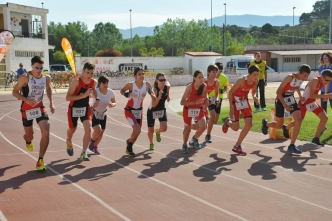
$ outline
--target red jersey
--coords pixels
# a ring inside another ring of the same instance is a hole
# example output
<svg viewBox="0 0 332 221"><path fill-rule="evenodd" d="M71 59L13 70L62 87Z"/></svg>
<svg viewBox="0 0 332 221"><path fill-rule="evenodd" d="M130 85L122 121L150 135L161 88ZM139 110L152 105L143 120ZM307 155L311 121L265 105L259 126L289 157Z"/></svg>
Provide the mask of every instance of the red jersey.
<svg viewBox="0 0 332 221"><path fill-rule="evenodd" d="M233 102L236 102L241 101L245 99L248 99L248 95L251 89L252 89L256 86L255 85L253 82L250 86L248 83L248 79L247 81L248 76L246 75L242 77L245 79L245 83L244 86L236 90L233 95L233 100L234 98Z"/></svg>
<svg viewBox="0 0 332 221"><path fill-rule="evenodd" d="M79 83L79 84L75 91L73 95L77 95L85 93L89 88L93 88L95 82L93 78L91 78L89 83L87 84L84 83L81 76L77 76L76 78L78 79ZM70 101L69 106L72 107L88 107L89 105L89 96L86 97L79 100L74 101Z"/></svg>
<svg viewBox="0 0 332 221"><path fill-rule="evenodd" d="M197 95L197 91L194 86L194 83L191 84L191 89L192 89L190 94L186 101L196 101L202 98L206 98L205 94L203 92L202 95ZM196 104L194 105L189 105L186 107L191 108L197 108L202 107L202 104Z"/></svg>
<svg viewBox="0 0 332 221"><path fill-rule="evenodd" d="M291 82L284 87L282 91L282 97L287 97L294 96L294 92L300 87L303 81L297 79L295 74L291 74L293 75L289 75L293 78ZM278 97L275 99L278 100Z"/></svg>
<svg viewBox="0 0 332 221"><path fill-rule="evenodd" d="M217 83L215 78L214 81L212 85L209 85L208 80L205 80L205 84L207 85L206 90L206 91L208 95L213 91L215 90Z"/></svg>
<svg viewBox="0 0 332 221"><path fill-rule="evenodd" d="M305 100L303 103L301 100L301 102L303 105L311 103L316 101L316 99L315 98L311 98L309 97L310 95L310 89L308 85L307 85L303 94L303 98L305 98ZM318 79L318 83L315 89L315 90L314 94L318 94L318 93L323 86L325 86L320 82L320 78L323 76L317 76L313 78Z"/></svg>

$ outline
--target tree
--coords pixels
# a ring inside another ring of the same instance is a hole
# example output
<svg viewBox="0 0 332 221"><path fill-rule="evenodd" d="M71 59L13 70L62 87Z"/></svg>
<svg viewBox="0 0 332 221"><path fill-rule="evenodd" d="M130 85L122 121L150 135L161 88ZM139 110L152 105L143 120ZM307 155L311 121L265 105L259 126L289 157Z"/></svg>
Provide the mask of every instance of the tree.
<svg viewBox="0 0 332 221"><path fill-rule="evenodd" d="M53 54L53 59L56 63L65 64L67 63L67 59L65 53L63 51L57 50L59 51L55 51Z"/></svg>
<svg viewBox="0 0 332 221"><path fill-rule="evenodd" d="M116 50L110 49L105 49L107 50L102 50L98 51L95 55L97 57L121 57L123 56L122 53Z"/></svg>
<svg viewBox="0 0 332 221"><path fill-rule="evenodd" d="M274 29L272 25L268 23L267 23L263 25L261 29L261 32L270 33L274 34L272 33L274 33Z"/></svg>
<svg viewBox="0 0 332 221"><path fill-rule="evenodd" d="M242 45L246 46L247 45L253 45L255 44L255 40L251 35L250 33L247 33L244 38L242 42Z"/></svg>

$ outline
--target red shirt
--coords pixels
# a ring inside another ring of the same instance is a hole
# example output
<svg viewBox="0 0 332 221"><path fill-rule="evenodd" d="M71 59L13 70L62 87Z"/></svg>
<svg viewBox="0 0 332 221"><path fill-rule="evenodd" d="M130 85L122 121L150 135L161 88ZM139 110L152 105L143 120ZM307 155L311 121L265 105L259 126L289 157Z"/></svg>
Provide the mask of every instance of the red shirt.
<svg viewBox="0 0 332 221"><path fill-rule="evenodd" d="M203 92L202 95L197 95L197 91L194 86L194 83L192 83L191 88L192 86L191 90L192 89L190 94L186 101L196 101L202 98L206 98L206 97ZM194 104L196 105L192 104L194 105L187 105L188 108L195 108L202 107L202 104Z"/></svg>
<svg viewBox="0 0 332 221"><path fill-rule="evenodd" d="M87 84L84 83L81 76L77 76L76 78L78 79L79 83L79 84L75 91L73 95L77 95L85 93L89 88L93 88L95 83L93 78L91 78L89 83ZM74 101L70 101L69 106L72 107L88 107L89 105L89 96L86 97L79 100Z"/></svg>
<svg viewBox="0 0 332 221"><path fill-rule="evenodd" d="M250 86L248 83L247 77L249 76L245 75L244 77L245 81L244 86L236 90L233 95L233 100L234 98L233 102L237 102L248 98L248 95L251 89L253 89L255 86L254 81Z"/></svg>

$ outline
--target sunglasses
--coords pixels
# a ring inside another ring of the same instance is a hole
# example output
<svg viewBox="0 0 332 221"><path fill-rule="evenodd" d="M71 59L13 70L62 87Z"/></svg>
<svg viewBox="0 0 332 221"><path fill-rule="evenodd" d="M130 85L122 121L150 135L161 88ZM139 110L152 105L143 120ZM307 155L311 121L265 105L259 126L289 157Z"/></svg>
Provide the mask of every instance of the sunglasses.
<svg viewBox="0 0 332 221"><path fill-rule="evenodd" d="M321 59L326 60L328 60L330 58L326 56L322 56L324 57Z"/></svg>
<svg viewBox="0 0 332 221"><path fill-rule="evenodd" d="M44 68L45 67L41 67L31 66L37 70L43 70Z"/></svg>
<svg viewBox="0 0 332 221"><path fill-rule="evenodd" d="M166 82L166 79L158 79L158 81L162 82Z"/></svg>

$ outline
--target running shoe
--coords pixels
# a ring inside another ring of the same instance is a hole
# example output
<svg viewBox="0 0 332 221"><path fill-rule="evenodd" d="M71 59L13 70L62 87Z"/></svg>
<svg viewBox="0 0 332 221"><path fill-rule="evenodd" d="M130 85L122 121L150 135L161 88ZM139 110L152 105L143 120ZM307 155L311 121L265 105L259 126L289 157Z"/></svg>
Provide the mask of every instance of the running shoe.
<svg viewBox="0 0 332 221"><path fill-rule="evenodd" d="M94 153L98 155L100 154L100 152L97 146L95 146L92 151Z"/></svg>
<svg viewBox="0 0 332 221"><path fill-rule="evenodd" d="M88 157L86 152L85 151L81 153L80 160L86 161L90 161L89 157Z"/></svg>
<svg viewBox="0 0 332 221"><path fill-rule="evenodd" d="M222 127L222 129L223 133L227 133L228 131L229 126L227 124L230 120L229 116L228 118L226 118Z"/></svg>
<svg viewBox="0 0 332 221"><path fill-rule="evenodd" d="M314 137L312 140L312 144L313 143L319 146L324 146L324 143L321 143L319 138L318 137Z"/></svg>
<svg viewBox="0 0 332 221"><path fill-rule="evenodd" d="M246 155L246 152L243 151L241 146L236 147L238 146L234 146L232 150L232 151L241 155Z"/></svg>
<svg viewBox="0 0 332 221"><path fill-rule="evenodd" d="M39 159L36 164L36 169L40 171L46 170L47 169L45 165L44 166L44 162L43 159Z"/></svg>
<svg viewBox="0 0 332 221"><path fill-rule="evenodd" d="M33 152L34 150L34 146L32 142L29 144L26 143L26 148L27 146L28 151Z"/></svg>
<svg viewBox="0 0 332 221"><path fill-rule="evenodd" d="M193 138L194 143L193 141L194 145L194 147L197 149L201 149L201 145L198 140L197 138Z"/></svg>
<svg viewBox="0 0 332 221"><path fill-rule="evenodd" d="M93 152L94 152L95 146L94 145L94 141L93 143L90 139L89 148L89 150Z"/></svg>
<svg viewBox="0 0 332 221"><path fill-rule="evenodd" d="M289 134L289 130L287 130L286 125L284 125L282 126L283 136L288 139L290 137Z"/></svg>
<svg viewBox="0 0 332 221"><path fill-rule="evenodd" d="M126 154L132 157L136 156L135 155L135 153L133 151L132 145L128 145L126 148ZM129 144L128 140L127 143L128 144Z"/></svg>
<svg viewBox="0 0 332 221"><path fill-rule="evenodd" d="M293 154L291 153L300 154L303 152L297 148L294 144L292 144L288 146L287 154L288 153Z"/></svg>
<svg viewBox="0 0 332 221"><path fill-rule="evenodd" d="M154 144L152 144L154 143L150 144L150 148L148 149L153 150L154 150Z"/></svg>
<svg viewBox="0 0 332 221"><path fill-rule="evenodd" d="M72 145L68 145L67 143L67 153L69 156L73 156L74 155L74 151Z"/></svg>
<svg viewBox="0 0 332 221"><path fill-rule="evenodd" d="M185 144L183 144L182 149L181 148L182 153L187 154L189 153L188 146Z"/></svg>
<svg viewBox="0 0 332 221"><path fill-rule="evenodd" d="M193 139L189 141L189 146L194 146L194 140Z"/></svg>
<svg viewBox="0 0 332 221"><path fill-rule="evenodd" d="M266 110L265 106L264 108L262 108L263 111L267 111Z"/></svg>
<svg viewBox="0 0 332 221"><path fill-rule="evenodd" d="M207 134L205 137L205 141L209 143L212 143L211 135Z"/></svg>
<svg viewBox="0 0 332 221"><path fill-rule="evenodd" d="M157 130L159 129L155 129L156 138L157 142L160 142L161 141L161 137L160 133L157 133Z"/></svg>
<svg viewBox="0 0 332 221"><path fill-rule="evenodd" d="M267 122L267 119L263 119L262 121L262 125L261 130L264 135L267 135L268 131L268 127L266 126Z"/></svg>

